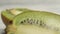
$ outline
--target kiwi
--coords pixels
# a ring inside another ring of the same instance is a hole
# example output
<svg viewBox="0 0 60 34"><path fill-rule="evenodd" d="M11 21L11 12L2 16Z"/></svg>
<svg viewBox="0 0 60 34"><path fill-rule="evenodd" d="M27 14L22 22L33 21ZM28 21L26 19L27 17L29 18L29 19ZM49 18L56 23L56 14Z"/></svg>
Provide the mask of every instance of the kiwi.
<svg viewBox="0 0 60 34"><path fill-rule="evenodd" d="M14 8L10 9L7 9L1 12L2 19L4 23L6 26L10 24L12 24L12 20L13 20L15 16L23 12L28 11L29 11L29 9L23 8Z"/></svg>
<svg viewBox="0 0 60 34"><path fill-rule="evenodd" d="M12 28L12 30L9 29L9 31L8 34L14 33L13 34L59 34L60 31L60 15L54 13L50 13L50 12L44 12L44 11L27 11L27 12L25 12L18 15L13 19L13 24L12 25L14 28ZM10 28L11 28L11 27Z"/></svg>
<svg viewBox="0 0 60 34"><path fill-rule="evenodd" d="M14 10L10 9L2 12L2 18L4 22L8 27L6 27L6 32L7 32L6 34L59 34L60 33L60 15L54 13L51 13L51 12L45 12L45 11L35 11L35 10L29 10L29 9L18 9L18 11L16 11L17 9L14 9ZM22 11L22 12L18 12L18 11ZM11 10L9 11L9 10ZM6 21L5 21L6 20Z"/></svg>

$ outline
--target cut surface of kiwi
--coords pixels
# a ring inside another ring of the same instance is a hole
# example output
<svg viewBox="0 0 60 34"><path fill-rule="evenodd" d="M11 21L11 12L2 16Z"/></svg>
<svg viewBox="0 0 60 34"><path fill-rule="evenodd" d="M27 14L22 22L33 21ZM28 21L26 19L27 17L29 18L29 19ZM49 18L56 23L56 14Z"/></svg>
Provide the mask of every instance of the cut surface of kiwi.
<svg viewBox="0 0 60 34"><path fill-rule="evenodd" d="M8 11L2 12L2 15L6 17L7 19L8 17L7 21L8 23L8 19L13 21L12 22L10 25L6 25L8 26L6 29L7 33L5 34L60 34L60 15L53 13L42 11L38 11L23 9L25 10L21 9L18 9L18 12L17 10L16 12L17 9L15 10L16 9L12 10L11 8L11 10L7 12ZM19 12L20 11L22 12ZM23 13L23 11L24 11L24 12ZM25 13L25 11L26 11L26 12ZM10 22L11 22L11 21L10 20ZM6 23L5 22L5 24L6 24Z"/></svg>
<svg viewBox="0 0 60 34"><path fill-rule="evenodd" d="M36 33L39 33L39 34L44 34L44 32L45 32L45 34L49 33L52 34L52 33L50 33L53 30L53 31L56 31L56 32L54 32L53 34L59 34L59 33L57 33L57 32L60 32L60 15L48 12L40 11L40 12L39 11L30 11L20 14L15 17L15 19L13 20L13 26L15 26L18 29L16 30L16 34L18 33L19 34L21 33L21 34L24 34L23 32L25 32L25 34L36 34ZM38 30L35 30L36 25L37 27L41 27L43 29L43 32L41 30L39 30L39 28L37 28ZM46 31L45 31L45 27L47 29L47 33L46 33ZM35 30L36 32L33 31ZM33 27L32 25L34 25ZM31 27L32 29L30 29ZM20 29L22 30L20 31ZM36 31L39 31L39 32ZM34 33L31 32L34 32ZM18 27L19 26L19 27ZM25 29L24 28L25 28ZM39 33L40 32L40 33Z"/></svg>

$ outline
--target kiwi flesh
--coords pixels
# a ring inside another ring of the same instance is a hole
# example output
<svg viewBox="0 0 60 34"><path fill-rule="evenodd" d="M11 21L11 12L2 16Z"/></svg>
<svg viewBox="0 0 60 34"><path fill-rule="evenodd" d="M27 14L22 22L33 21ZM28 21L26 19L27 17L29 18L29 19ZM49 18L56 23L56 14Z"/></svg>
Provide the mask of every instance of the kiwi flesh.
<svg viewBox="0 0 60 34"><path fill-rule="evenodd" d="M59 31L60 33L60 15L53 13L41 11L29 11L22 13L16 16L13 20L13 24L12 25L14 28L9 27L13 30L7 29L9 30L8 34L12 34L10 33L16 34L60 34ZM45 32L46 33L44 33L44 32Z"/></svg>
<svg viewBox="0 0 60 34"><path fill-rule="evenodd" d="M22 24L16 28L11 28L7 29L10 31L7 31L7 34L59 34L57 33L59 32L55 31L45 28L33 25L28 24L30 25L22 25Z"/></svg>

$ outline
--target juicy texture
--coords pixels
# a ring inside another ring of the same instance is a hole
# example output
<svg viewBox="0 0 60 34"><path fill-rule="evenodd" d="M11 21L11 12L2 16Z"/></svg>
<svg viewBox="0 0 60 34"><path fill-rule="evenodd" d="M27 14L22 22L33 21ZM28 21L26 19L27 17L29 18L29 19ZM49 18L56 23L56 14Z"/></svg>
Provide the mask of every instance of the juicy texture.
<svg viewBox="0 0 60 34"><path fill-rule="evenodd" d="M13 25L17 27L18 28L19 28L18 25L19 27L22 23L24 26L24 24L28 25L26 24L34 25L46 28L52 30L60 32L60 15L59 15L52 13L40 11L41 12L37 11L28 11L30 12L26 12L16 16L14 20L13 21ZM35 21L34 22L34 20L35 20Z"/></svg>
<svg viewBox="0 0 60 34"><path fill-rule="evenodd" d="M57 34L58 32L51 30L44 28L33 25L21 25L17 27L17 30L15 34Z"/></svg>
<svg viewBox="0 0 60 34"><path fill-rule="evenodd" d="M13 26L14 27L10 26L10 28L7 28L10 30L6 32L8 33L6 34L60 34L60 32L59 32L52 30L42 27L34 25L28 24L27 25L25 24L26 25L22 24L16 27L18 28L16 28Z"/></svg>

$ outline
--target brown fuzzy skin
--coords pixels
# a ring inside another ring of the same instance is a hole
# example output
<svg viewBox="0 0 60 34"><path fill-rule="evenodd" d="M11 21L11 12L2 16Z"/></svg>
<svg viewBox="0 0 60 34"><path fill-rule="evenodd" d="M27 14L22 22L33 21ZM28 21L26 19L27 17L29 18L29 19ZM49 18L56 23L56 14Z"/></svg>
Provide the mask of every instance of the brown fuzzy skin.
<svg viewBox="0 0 60 34"><path fill-rule="evenodd" d="M16 30L17 28L12 25L8 25L5 30L5 34L9 34L9 32L16 32Z"/></svg>
<svg viewBox="0 0 60 34"><path fill-rule="evenodd" d="M7 34L6 28L7 29L6 27L4 31L5 31L5 34Z"/></svg>
<svg viewBox="0 0 60 34"><path fill-rule="evenodd" d="M2 14L1 15L2 20L6 26L10 24L12 24L12 20L10 20L7 18Z"/></svg>
<svg viewBox="0 0 60 34"><path fill-rule="evenodd" d="M8 25L11 25L12 24L12 20L10 20L7 18L2 14L1 15L2 20L6 26L5 30L5 34L7 34L7 29Z"/></svg>

